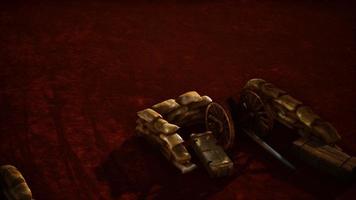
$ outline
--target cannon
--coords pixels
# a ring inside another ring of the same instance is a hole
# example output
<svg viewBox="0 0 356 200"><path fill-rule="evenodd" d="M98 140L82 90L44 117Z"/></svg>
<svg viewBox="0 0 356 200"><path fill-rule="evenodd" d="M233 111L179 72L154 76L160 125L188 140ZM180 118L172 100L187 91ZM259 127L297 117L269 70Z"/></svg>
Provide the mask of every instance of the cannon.
<svg viewBox="0 0 356 200"><path fill-rule="evenodd" d="M263 138L270 134L275 122L277 122L293 130L299 134L300 138L293 142L292 152L299 158L317 169L325 172L343 180L350 180L354 179L356 171L356 158L347 154L336 144L340 141L341 137L331 123L327 122L318 115L308 106L301 101L293 97L283 90L262 79L250 79L241 91L239 100L230 99L230 103L237 126L244 132L251 136L251 132L255 134L253 139L263 146L268 144L263 142ZM289 167L294 168L291 164L278 153L271 150L267 149L277 158Z"/></svg>

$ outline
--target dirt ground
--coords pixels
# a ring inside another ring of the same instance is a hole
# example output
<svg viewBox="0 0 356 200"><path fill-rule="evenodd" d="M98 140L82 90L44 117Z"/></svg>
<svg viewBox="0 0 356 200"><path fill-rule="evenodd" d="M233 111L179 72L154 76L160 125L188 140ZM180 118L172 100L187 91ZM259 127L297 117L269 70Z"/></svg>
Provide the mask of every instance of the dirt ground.
<svg viewBox="0 0 356 200"><path fill-rule="evenodd" d="M343 139L340 144L347 152L356 155L356 101L355 10L351 1L235 1L227 0L163 1L153 0L149 1L101 1L49 2L44 1L0 3L0 164L13 164L22 171L33 192L35 200L84 199L302 199L350 199L356 195L356 186L339 182L312 169L287 154L291 143L286 136L295 134L284 127L277 126L273 136L287 141L275 144L299 169L295 172L291 172L249 140L237 136L236 147L229 154L236 165L236 173L230 178L211 180L202 168L182 176L156 150L134 135L136 112L163 100L174 97L189 90L195 90L226 106L226 98L238 93L248 79L259 77L273 83L314 108L317 113L335 125Z"/></svg>

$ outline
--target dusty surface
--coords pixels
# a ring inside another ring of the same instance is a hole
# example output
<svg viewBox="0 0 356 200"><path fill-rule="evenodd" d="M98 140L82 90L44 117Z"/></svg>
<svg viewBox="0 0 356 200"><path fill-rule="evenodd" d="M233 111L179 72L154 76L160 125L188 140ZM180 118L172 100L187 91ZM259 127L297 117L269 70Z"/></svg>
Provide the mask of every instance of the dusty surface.
<svg viewBox="0 0 356 200"><path fill-rule="evenodd" d="M127 3L101 2L54 3L35 2L31 3L0 3L0 164L14 164L23 172L37 200L48 199L191 199L332 199L336 198L347 199L356 194L356 186L340 184L293 160L298 168L297 172L290 172L248 140L240 140L235 150L230 154L237 167L235 175L229 179L211 180L203 170L197 170L191 174L181 175L172 167L156 151L134 136L135 116L136 111L189 90L196 90L202 94L207 94L222 104L231 94L236 94L249 78L260 77L274 83L313 107L317 113L333 123L343 137L341 146L351 153L356 153L356 100L355 19L353 7L348 2L312 1L282 2L226 1L162 2L158 1ZM294 133L277 126L276 134L287 135Z"/></svg>

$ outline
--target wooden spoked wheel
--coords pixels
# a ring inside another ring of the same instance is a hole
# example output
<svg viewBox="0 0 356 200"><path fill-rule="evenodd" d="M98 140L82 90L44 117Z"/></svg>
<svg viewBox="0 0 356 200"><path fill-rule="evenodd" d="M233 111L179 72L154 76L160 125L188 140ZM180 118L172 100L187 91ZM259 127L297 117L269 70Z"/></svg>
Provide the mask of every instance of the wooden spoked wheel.
<svg viewBox="0 0 356 200"><path fill-rule="evenodd" d="M238 127L243 129L247 129L254 132L258 136L262 137L267 135L273 127L274 122L273 115L272 111L271 111L270 107L263 102L258 94L251 90L244 90L241 94L239 103L238 108L239 113L238 114Z"/></svg>
<svg viewBox="0 0 356 200"><path fill-rule="evenodd" d="M212 131L212 132L217 139L219 144L226 150L232 147L234 142L235 137L235 133L233 124L232 124L229 116L222 106L218 104L213 102L208 105L206 109L205 116L205 122L207 131Z"/></svg>

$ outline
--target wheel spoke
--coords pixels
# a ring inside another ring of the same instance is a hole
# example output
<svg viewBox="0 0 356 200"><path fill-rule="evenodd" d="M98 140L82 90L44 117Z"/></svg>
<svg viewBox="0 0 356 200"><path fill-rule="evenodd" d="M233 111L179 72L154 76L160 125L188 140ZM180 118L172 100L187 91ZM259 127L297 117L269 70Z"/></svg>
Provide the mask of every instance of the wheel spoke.
<svg viewBox="0 0 356 200"><path fill-rule="evenodd" d="M265 135L272 128L273 124L273 118L270 111L268 107L264 105L264 104L258 95L254 92L249 90L244 90L241 95L239 105L240 103L241 113L238 121L240 127L244 127L253 130L258 134Z"/></svg>
<svg viewBox="0 0 356 200"><path fill-rule="evenodd" d="M216 137L219 142L225 149L230 148L233 142L234 138L234 131L227 114L223 108L223 107L218 104L214 103L212 103L208 105L206 112L205 121L206 119L206 126L207 130L213 131L213 133Z"/></svg>

